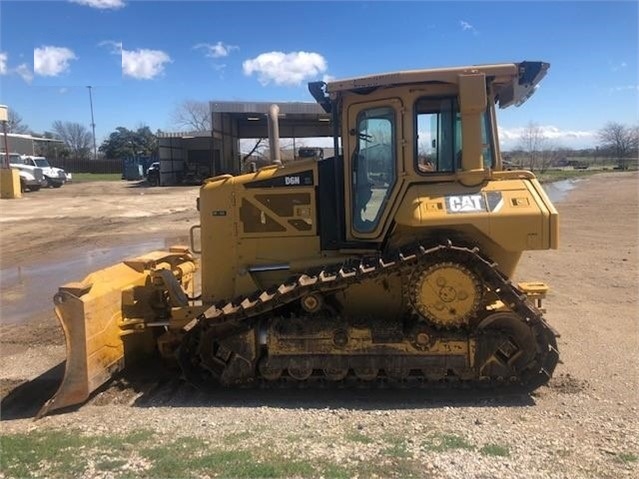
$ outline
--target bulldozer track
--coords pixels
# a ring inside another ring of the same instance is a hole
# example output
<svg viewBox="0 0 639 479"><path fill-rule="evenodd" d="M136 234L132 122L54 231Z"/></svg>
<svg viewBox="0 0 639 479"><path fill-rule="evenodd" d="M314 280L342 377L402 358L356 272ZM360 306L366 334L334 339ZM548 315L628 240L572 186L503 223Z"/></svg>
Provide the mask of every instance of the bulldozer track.
<svg viewBox="0 0 639 479"><path fill-rule="evenodd" d="M479 274L484 283L513 314L531 330L535 343L535 354L527 364L519 369L518 388L531 391L547 383L551 377L559 358L556 341L557 333L544 321L541 311L527 300L527 296L499 272L497 265L480 256L478 249L454 245L450 242L427 248L421 245L414 245L390 254L372 256L292 277L279 285L230 301L222 301L200 318L195 326L188 331L178 351L178 360L187 380L199 387L207 387L208 379L204 379L194 361L201 341L219 341L252 328L256 322L280 308L293 303L310 294L330 294L357 283L397 274L409 274L422 264L429 264L441 257L454 258ZM463 387L488 386L513 386L513 379L499 378L479 381L455 378L447 378L434 382L420 377L414 377L397 380L383 377L376 381L365 381L366 387L412 387L425 385L431 387L443 384L447 387L451 384ZM303 382L286 377L276 381L254 381L253 385L265 385L278 387L318 385L323 386L328 381L312 376ZM349 376L343 380L329 382L332 387L345 387L359 386L363 382ZM225 366L220 362L220 371Z"/></svg>

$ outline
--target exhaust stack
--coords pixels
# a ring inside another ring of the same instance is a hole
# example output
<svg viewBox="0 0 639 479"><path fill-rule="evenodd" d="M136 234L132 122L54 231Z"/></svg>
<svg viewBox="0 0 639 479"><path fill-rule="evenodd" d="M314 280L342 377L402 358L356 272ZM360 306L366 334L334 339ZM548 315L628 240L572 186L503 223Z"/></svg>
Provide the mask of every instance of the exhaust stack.
<svg viewBox="0 0 639 479"><path fill-rule="evenodd" d="M268 122L268 130L270 153L271 163L275 165L281 166L282 164L280 153L279 140L279 105L274 104L269 107Z"/></svg>

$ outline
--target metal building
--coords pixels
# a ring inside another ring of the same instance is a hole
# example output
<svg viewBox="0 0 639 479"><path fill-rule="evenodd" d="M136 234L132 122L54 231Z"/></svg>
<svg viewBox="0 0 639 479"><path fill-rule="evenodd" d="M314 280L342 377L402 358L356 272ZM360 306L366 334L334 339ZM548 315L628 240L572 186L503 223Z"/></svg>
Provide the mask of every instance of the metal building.
<svg viewBox="0 0 639 479"><path fill-rule="evenodd" d="M26 134L7 133L7 141L10 154L11 153L18 153L18 154L34 156L39 154L41 148L44 144L49 143L56 145L63 146L64 143L61 140L38 137ZM4 153L4 141L0 141L0 150Z"/></svg>
<svg viewBox="0 0 639 479"><path fill-rule="evenodd" d="M242 170L240 140L268 138L267 116L270 106L275 102L244 102L210 101L209 106L212 128L212 132L164 133L159 138L160 184L165 185L184 183L200 183L203 178L229 173L238 174ZM320 105L314 102L282 102L277 104L280 110L279 119L279 129L280 137L294 140L305 138L332 137L331 116L324 111Z"/></svg>

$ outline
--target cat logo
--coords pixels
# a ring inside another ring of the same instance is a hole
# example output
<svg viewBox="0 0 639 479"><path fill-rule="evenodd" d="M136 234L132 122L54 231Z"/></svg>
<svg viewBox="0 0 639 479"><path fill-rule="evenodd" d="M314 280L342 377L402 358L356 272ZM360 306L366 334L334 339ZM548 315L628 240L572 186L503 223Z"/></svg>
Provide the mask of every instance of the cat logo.
<svg viewBox="0 0 639 479"><path fill-rule="evenodd" d="M288 186L295 185L299 185L301 184L301 180L299 176L286 176L285 179L285 185Z"/></svg>
<svg viewBox="0 0 639 479"><path fill-rule="evenodd" d="M447 210L451 213L461 213L484 212L486 211L483 195L479 194L473 195L447 196Z"/></svg>

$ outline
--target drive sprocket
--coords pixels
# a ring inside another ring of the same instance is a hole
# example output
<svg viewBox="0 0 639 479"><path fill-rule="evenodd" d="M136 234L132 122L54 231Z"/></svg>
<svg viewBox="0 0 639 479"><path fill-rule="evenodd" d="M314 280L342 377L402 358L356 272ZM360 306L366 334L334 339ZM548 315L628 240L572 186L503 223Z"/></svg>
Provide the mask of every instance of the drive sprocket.
<svg viewBox="0 0 639 479"><path fill-rule="evenodd" d="M451 329L467 326L475 316L482 302L483 288L481 280L477 274L462 264L452 261L443 261L421 267L411 277L409 287L409 299L410 305L418 315L440 328Z"/></svg>

